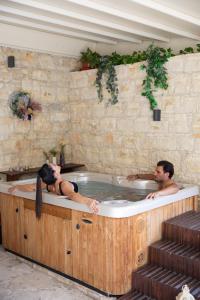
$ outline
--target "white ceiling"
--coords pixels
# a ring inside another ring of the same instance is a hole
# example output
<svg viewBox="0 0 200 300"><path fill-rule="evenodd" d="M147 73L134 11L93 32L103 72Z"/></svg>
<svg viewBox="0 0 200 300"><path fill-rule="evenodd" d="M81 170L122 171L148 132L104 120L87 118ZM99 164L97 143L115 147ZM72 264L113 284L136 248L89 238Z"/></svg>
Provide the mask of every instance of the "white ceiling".
<svg viewBox="0 0 200 300"><path fill-rule="evenodd" d="M145 41L150 41L154 40L168 43L171 39L178 38L185 38L197 41L200 41L200 0L106 0L25 0L0 0L0 23L10 24L16 26L30 28L39 31L51 33L58 35L96 43L101 43L115 45L124 42L139 44Z"/></svg>

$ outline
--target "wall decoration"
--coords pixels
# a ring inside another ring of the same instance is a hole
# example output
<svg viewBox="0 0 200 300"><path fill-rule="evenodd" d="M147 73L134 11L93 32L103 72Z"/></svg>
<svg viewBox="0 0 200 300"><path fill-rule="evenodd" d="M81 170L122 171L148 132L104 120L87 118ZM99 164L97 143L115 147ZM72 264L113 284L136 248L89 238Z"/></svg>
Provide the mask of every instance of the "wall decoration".
<svg viewBox="0 0 200 300"><path fill-rule="evenodd" d="M9 105L12 111L13 115L16 115L19 119L32 121L31 120L32 118L36 110L37 111L42 111L41 105L37 102L31 99L31 94L28 92L21 90L20 90L12 93L9 98Z"/></svg>

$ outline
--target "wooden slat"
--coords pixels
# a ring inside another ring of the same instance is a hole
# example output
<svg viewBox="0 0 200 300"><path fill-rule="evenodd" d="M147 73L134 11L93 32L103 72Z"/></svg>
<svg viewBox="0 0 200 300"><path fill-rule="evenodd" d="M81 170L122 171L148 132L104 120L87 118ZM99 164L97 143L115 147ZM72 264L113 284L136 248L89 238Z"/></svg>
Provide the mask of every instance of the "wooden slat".
<svg viewBox="0 0 200 300"><path fill-rule="evenodd" d="M56 216L61 218L71 220L72 218L71 209L65 208L59 206L43 203L42 208L42 213L44 213L52 216ZM25 208L36 211L35 210L35 201L26 199L24 199L24 208Z"/></svg>
<svg viewBox="0 0 200 300"><path fill-rule="evenodd" d="M38 262L44 263L43 262L43 257L42 253L43 245L43 217L41 217L41 219L36 218L35 211L32 210L27 208L24 208L24 233L27 237L28 238L24 239L24 255Z"/></svg>
<svg viewBox="0 0 200 300"><path fill-rule="evenodd" d="M22 254L23 256L24 251L24 247L23 226L24 226L23 219L24 215L23 200L22 198L0 193L1 204L2 226L2 243L4 247L8 249Z"/></svg>
<svg viewBox="0 0 200 300"><path fill-rule="evenodd" d="M43 237L42 244L43 242L42 253L42 259L44 264L49 266L54 269L59 271L64 272L71 276L72 274L72 259L71 257L73 253L67 254L67 252L72 250L71 247L71 221L60 218L47 214L43 214Z"/></svg>

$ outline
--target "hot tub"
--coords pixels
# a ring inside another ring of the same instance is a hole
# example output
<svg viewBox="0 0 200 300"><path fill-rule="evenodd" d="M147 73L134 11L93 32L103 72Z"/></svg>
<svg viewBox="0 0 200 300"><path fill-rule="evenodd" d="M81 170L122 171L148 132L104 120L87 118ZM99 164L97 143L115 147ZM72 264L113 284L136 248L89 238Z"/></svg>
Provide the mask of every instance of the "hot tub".
<svg viewBox="0 0 200 300"><path fill-rule="evenodd" d="M43 199L42 216L39 221L35 216L35 193L17 191L14 196L8 194L8 188L12 185L30 183L35 181L30 179L21 181L0 183L0 195L3 243L4 248L67 275L107 294L118 295L127 293L131 288L133 272L146 263L148 254L148 246L162 237L162 222L187 211L196 209L197 203L198 187L184 183L179 192L173 195L161 197L152 200L144 199L148 193L157 189L156 183L152 181L138 180L131 182L127 181L125 177L87 172L74 172L62 175L64 179L77 182L81 193L95 198L100 201L100 210L98 215L91 214L87 206L70 200L65 197L43 192Z"/></svg>
<svg viewBox="0 0 200 300"><path fill-rule="evenodd" d="M62 174L63 179L76 182L79 187L79 192L83 195L97 199L100 203L100 208L99 215L114 218L121 218L128 217L163 206L181 201L181 200L198 195L199 191L198 186L187 184L180 184L181 188L179 192L173 195L159 197L153 200L145 199L147 194L158 189L157 183L149 180L141 180L129 181L123 176L117 176L88 172L73 172L71 173ZM43 192L43 201L50 204L82 211L89 212L88 208L84 205L68 200L66 196L59 196L49 193L45 189ZM12 182L0 183L0 191L7 193L10 186L17 184L35 183L35 178ZM27 198L35 201L35 192L26 192L16 191L15 195Z"/></svg>

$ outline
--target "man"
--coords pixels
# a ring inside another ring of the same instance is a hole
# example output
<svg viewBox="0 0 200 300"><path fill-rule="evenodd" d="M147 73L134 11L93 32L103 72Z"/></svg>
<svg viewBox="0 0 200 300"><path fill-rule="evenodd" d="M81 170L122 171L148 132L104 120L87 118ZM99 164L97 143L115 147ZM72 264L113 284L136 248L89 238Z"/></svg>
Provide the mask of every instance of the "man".
<svg viewBox="0 0 200 300"><path fill-rule="evenodd" d="M149 199L153 199L157 197L169 195L178 192L179 188L175 182L171 179L174 173L174 167L172 163L163 160L158 162L154 174L141 174L131 175L127 176L127 179L131 181L131 180L142 179L150 180L154 180L158 183L159 189L158 187L158 191L148 194L146 198Z"/></svg>

